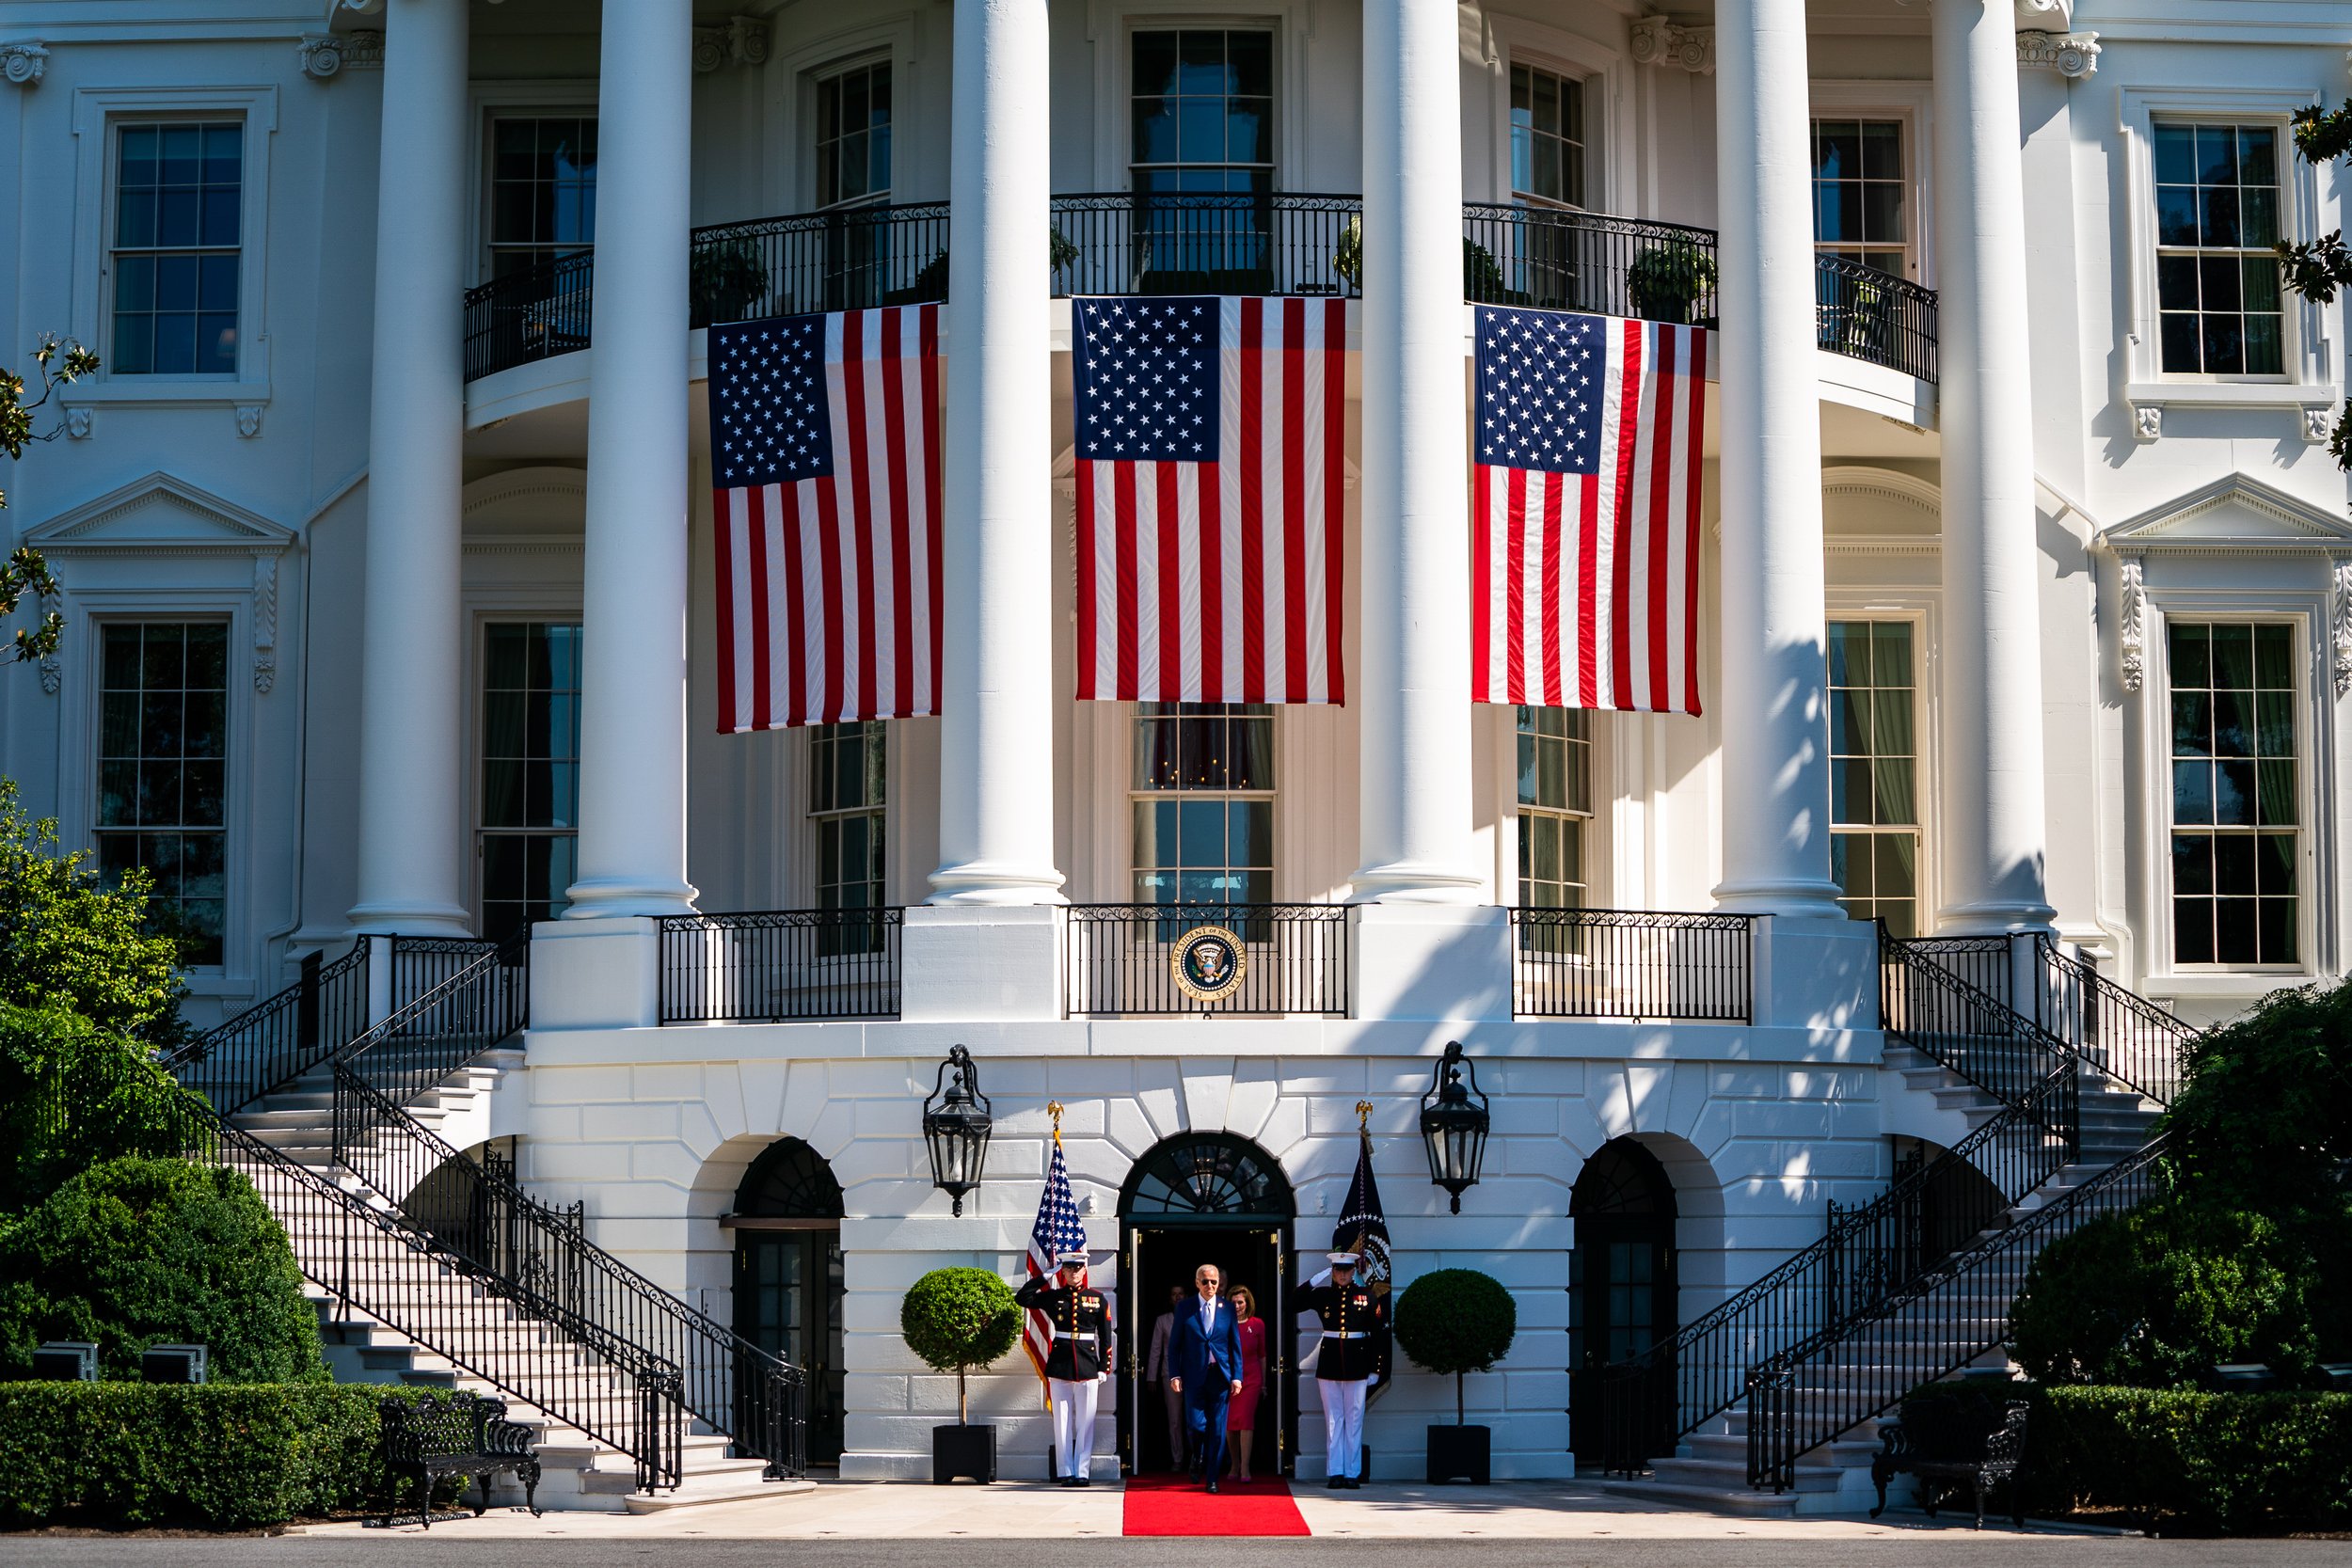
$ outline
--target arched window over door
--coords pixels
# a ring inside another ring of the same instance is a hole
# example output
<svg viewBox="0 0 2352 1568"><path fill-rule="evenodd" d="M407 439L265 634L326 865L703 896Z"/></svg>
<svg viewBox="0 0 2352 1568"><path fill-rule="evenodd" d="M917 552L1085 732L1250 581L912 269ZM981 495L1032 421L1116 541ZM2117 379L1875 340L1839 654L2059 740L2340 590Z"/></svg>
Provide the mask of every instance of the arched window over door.
<svg viewBox="0 0 2352 1568"><path fill-rule="evenodd" d="M1608 1142L1587 1161L1572 1191L1570 1210L1575 1225L1575 1245L1570 1257L1571 1444L1580 1460L1597 1467L1602 1456L1600 1368L1640 1354L1677 1331L1674 1234L1677 1210L1671 1177L1656 1155L1629 1136ZM1645 1382L1671 1399L1675 1380L1668 1374Z"/></svg>
<svg viewBox="0 0 2352 1568"><path fill-rule="evenodd" d="M1119 1208L1122 1217L1134 1220L1261 1215L1287 1220L1295 1212L1292 1187L1279 1166L1253 1143L1229 1133L1184 1133L1160 1143L1136 1164L1123 1185Z"/></svg>
<svg viewBox="0 0 2352 1568"><path fill-rule="evenodd" d="M753 1163L739 1184L729 1220L735 1234L735 1331L747 1340L803 1369L808 1382L807 1454L810 1464L837 1465L843 1442L843 1321L844 1275L839 1227L844 1213L843 1192L827 1161L802 1139L787 1137L770 1146Z"/></svg>

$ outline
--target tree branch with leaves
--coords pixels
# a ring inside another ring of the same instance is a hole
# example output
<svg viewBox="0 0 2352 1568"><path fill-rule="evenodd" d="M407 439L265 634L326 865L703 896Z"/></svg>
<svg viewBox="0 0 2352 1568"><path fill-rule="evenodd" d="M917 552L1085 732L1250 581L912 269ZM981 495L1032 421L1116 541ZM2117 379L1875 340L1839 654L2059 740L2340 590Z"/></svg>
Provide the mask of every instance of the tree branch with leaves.
<svg viewBox="0 0 2352 1568"><path fill-rule="evenodd" d="M34 350L35 370L41 388L38 397L25 401L25 379L12 372L0 371L0 450L11 460L21 459L27 442L53 440L63 427L61 420L45 430L36 430L36 415L62 388L96 372L100 363L95 354L72 341L45 334ZM0 620L12 615L28 594L40 605L55 599L60 590L39 550L20 546L0 565ZM56 609L43 609L34 628L19 628L13 635L9 658L16 663L36 660L55 653L61 637L64 617ZM7 505L6 492L0 490L0 509Z"/></svg>
<svg viewBox="0 0 2352 1568"><path fill-rule="evenodd" d="M2316 240L2278 243L2274 247L2280 264L2283 288L2322 307L2332 304L2340 288L2352 286L2352 248L2347 248L2341 228ZM2316 166L2352 155L2352 99L2340 107L2330 111L2312 104L2293 115L2293 135L2298 157ZM2352 410L2340 410L2328 447L2341 468L2352 469Z"/></svg>

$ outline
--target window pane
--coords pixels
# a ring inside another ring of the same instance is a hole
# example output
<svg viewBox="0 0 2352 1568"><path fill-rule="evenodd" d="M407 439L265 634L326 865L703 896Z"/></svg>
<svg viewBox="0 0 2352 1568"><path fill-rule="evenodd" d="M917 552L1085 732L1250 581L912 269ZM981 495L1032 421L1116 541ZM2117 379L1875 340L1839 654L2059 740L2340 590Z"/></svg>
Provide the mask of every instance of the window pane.
<svg viewBox="0 0 2352 1568"><path fill-rule="evenodd" d="M2169 627L2168 647L2174 688L2205 687L2212 685L2210 658L2211 634L2208 627L2201 624L2175 624Z"/></svg>

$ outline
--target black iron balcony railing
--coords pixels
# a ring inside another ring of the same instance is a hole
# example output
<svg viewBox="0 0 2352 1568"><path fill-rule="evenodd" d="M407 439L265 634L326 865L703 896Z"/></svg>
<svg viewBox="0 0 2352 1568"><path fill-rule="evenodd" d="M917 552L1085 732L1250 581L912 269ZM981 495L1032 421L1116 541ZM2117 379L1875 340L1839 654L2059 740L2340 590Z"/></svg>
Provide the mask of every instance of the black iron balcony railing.
<svg viewBox="0 0 2352 1568"><path fill-rule="evenodd" d="M660 1022L664 1024L730 1022L771 1022L891 1018L899 1011L900 945L904 909L887 908L809 910L663 917L660 932Z"/></svg>
<svg viewBox="0 0 2352 1568"><path fill-rule="evenodd" d="M1574 310L1678 324L1710 324L1716 317L1716 234L1710 230L1608 215L1516 205L1465 204L1465 298L1470 302Z"/></svg>
<svg viewBox="0 0 2352 1568"><path fill-rule="evenodd" d="M1066 911L1065 1013L1070 1016L1344 1015L1349 998L1347 910L1335 904L1079 904ZM1211 1000L1196 996L1180 984L1176 967L1184 937L1202 927L1221 927L1239 940L1241 974L1230 990Z"/></svg>
<svg viewBox="0 0 2352 1568"><path fill-rule="evenodd" d="M1752 919L1746 915L1583 909L1515 908L1510 911L1514 954L1515 1013L1520 1017L1749 1022L1752 1016Z"/></svg>
<svg viewBox="0 0 2352 1568"><path fill-rule="evenodd" d="M1816 258L1818 344L1821 349L1897 371L1931 384L1937 380L1937 293L1916 283L1856 261L1824 254Z"/></svg>

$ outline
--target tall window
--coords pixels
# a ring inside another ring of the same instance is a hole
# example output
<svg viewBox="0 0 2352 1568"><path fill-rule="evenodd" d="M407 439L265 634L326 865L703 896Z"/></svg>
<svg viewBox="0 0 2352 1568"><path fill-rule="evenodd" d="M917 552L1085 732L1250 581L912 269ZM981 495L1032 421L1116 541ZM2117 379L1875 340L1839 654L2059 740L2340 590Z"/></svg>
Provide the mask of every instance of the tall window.
<svg viewBox="0 0 2352 1568"><path fill-rule="evenodd" d="M1511 70L1511 173L1513 193L1519 198L1580 208L1585 204L1585 153L1583 125L1583 83L1536 67L1514 65Z"/></svg>
<svg viewBox="0 0 2352 1568"><path fill-rule="evenodd" d="M888 199L892 182L892 87L890 65L885 62L852 68L820 79L817 85L818 123L817 134L818 206Z"/></svg>
<svg viewBox="0 0 2352 1568"><path fill-rule="evenodd" d="M1134 769L1134 897L1136 902L1266 903L1273 897L1272 815L1275 782L1271 708L1265 705L1145 703L1137 711Z"/></svg>
<svg viewBox="0 0 2352 1568"><path fill-rule="evenodd" d="M1911 238L1908 216L1903 121L1893 119L1816 119L1813 126L1813 184L1817 250L1900 276L1909 276Z"/></svg>
<svg viewBox="0 0 2352 1568"><path fill-rule="evenodd" d="M2183 964L2293 965L2299 958L2297 893L2298 833L2297 749L2293 630L2283 624L2173 622L2168 628L2172 740L2172 881L2175 961Z"/></svg>
<svg viewBox="0 0 2352 1568"><path fill-rule="evenodd" d="M817 831L817 904L821 909L867 909L884 905L885 726L881 721L821 725L811 729L810 815Z"/></svg>
<svg viewBox="0 0 2352 1568"><path fill-rule="evenodd" d="M1528 908L1584 908L1589 886L1583 831L1591 816L1589 714L1580 709L1521 705L1517 710L1517 756L1518 816L1518 903Z"/></svg>
<svg viewBox="0 0 2352 1568"><path fill-rule="evenodd" d="M96 848L101 874L114 881L133 867L145 867L154 880L152 913L158 926L182 937L185 963L215 966L223 961L225 892L226 626L215 623L112 623L102 627L102 707Z"/></svg>
<svg viewBox="0 0 2352 1568"><path fill-rule="evenodd" d="M1833 622L1829 629L1829 671L1833 876L1841 890L1840 901L1854 919L1883 919L1896 936L1910 937L1918 930L1920 827L1916 807L1917 757L1913 627L1907 622Z"/></svg>
<svg viewBox="0 0 2352 1568"><path fill-rule="evenodd" d="M2279 267L2272 248L2280 232L2277 129L2265 126L2200 125L2158 122L2153 127L2157 209L2157 263L2162 371L2170 373L2282 375L2282 310Z"/></svg>
<svg viewBox="0 0 2352 1568"><path fill-rule="evenodd" d="M533 922L556 918L568 905L567 890L576 879L580 736L580 626L573 624L495 624L485 629L481 849L484 936L499 941Z"/></svg>
<svg viewBox="0 0 2352 1568"><path fill-rule="evenodd" d="M1133 40L1132 108L1132 186L1138 192L1265 192L1273 188L1272 33L1251 30L1137 31Z"/></svg>
<svg viewBox="0 0 2352 1568"><path fill-rule="evenodd" d="M183 124L125 123L117 128L111 335L106 369L112 374L232 374L236 373L243 187L243 125L232 122Z"/></svg>
<svg viewBox="0 0 2352 1568"><path fill-rule="evenodd" d="M504 277L591 249L594 238L597 122L593 117L571 116L548 118L500 118L494 122L489 236L493 277Z"/></svg>

